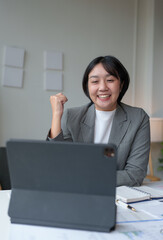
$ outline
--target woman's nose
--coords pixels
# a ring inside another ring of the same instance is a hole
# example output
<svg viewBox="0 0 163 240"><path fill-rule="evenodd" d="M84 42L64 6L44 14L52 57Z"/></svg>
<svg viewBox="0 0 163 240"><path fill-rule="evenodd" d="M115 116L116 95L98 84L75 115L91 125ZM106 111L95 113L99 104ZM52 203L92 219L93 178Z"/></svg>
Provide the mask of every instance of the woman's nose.
<svg viewBox="0 0 163 240"><path fill-rule="evenodd" d="M99 90L105 91L106 90L108 90L107 82L105 80L102 80L100 81Z"/></svg>

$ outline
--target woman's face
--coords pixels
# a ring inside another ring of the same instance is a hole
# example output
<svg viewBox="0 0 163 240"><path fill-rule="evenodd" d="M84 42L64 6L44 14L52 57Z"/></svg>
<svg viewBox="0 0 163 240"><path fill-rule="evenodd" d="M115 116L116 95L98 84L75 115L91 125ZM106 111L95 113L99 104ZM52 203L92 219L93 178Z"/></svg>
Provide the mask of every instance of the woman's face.
<svg viewBox="0 0 163 240"><path fill-rule="evenodd" d="M94 103L97 110L104 111L111 111L117 108L117 100L119 96L121 90L121 86L120 79L115 77L111 75L106 71L101 63L98 63L92 70L89 74L88 77L88 87L89 95L91 99Z"/></svg>

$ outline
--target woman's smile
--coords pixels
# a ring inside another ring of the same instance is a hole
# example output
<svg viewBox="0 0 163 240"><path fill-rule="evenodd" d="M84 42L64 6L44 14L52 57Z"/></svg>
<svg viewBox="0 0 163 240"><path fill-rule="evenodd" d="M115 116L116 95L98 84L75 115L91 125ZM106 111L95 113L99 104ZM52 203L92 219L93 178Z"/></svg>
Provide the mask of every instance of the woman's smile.
<svg viewBox="0 0 163 240"><path fill-rule="evenodd" d="M111 96L111 94L107 94L109 95L97 95L100 100L105 101L109 100Z"/></svg>

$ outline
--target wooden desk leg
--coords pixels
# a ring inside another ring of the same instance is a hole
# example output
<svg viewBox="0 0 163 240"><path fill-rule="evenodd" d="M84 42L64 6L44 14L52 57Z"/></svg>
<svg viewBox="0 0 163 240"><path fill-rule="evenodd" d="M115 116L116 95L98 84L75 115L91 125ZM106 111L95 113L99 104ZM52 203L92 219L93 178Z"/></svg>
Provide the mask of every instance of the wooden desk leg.
<svg viewBox="0 0 163 240"><path fill-rule="evenodd" d="M146 176L146 178L151 180L152 181L160 181L160 178L159 178L155 176L154 175L153 170L152 159L151 155L151 151L150 150L149 157L149 168L150 174Z"/></svg>

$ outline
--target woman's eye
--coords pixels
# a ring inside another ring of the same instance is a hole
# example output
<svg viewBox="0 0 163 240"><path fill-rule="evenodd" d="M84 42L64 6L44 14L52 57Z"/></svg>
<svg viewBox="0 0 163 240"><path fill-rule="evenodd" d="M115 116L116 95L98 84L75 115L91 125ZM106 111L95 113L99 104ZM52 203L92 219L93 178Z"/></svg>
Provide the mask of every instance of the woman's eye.
<svg viewBox="0 0 163 240"><path fill-rule="evenodd" d="M107 82L113 82L115 80L112 79L108 79Z"/></svg>
<svg viewBox="0 0 163 240"><path fill-rule="evenodd" d="M96 80L92 81L91 83L95 84L99 82Z"/></svg>

